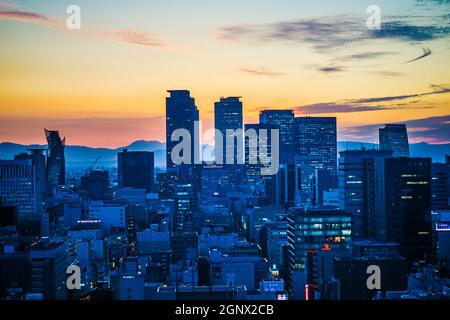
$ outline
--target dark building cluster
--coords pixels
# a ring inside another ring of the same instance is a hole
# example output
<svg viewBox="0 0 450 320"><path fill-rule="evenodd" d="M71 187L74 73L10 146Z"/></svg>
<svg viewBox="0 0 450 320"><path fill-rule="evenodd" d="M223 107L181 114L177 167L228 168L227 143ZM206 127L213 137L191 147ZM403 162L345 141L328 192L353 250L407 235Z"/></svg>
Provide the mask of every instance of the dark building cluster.
<svg viewBox="0 0 450 320"><path fill-rule="evenodd" d="M220 98L214 105L215 161L207 161L197 154L203 150L198 131L199 112L188 90L170 90L166 102L166 168L155 168L155 153L146 151L120 150L117 155L117 168L97 168L95 163L77 176L65 164L65 142L56 131L45 131L49 149L32 149L9 160L0 160L0 300L15 300L111 299L120 300L322 300L449 299L448 263L450 256L450 157L443 163L433 163L432 158L411 158L406 125L389 124L379 130L379 148L337 151L337 118L325 117L296 117L292 110L262 110L257 124L246 124L243 120L243 103L239 97ZM177 163L173 154L179 143L178 128L189 133L189 147L176 153L185 160ZM277 159L277 170L268 174L263 170L273 164L262 161L262 154L271 159ZM371 268L379 271L379 283L375 288L370 286ZM76 266L80 272L67 272ZM253 141L250 133L257 133Z"/></svg>

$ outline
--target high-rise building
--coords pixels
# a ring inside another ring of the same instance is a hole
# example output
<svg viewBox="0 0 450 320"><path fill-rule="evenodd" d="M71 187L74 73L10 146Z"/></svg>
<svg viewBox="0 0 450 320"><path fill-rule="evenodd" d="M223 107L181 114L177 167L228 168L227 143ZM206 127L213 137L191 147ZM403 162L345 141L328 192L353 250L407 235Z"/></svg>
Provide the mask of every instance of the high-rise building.
<svg viewBox="0 0 450 320"><path fill-rule="evenodd" d="M331 174L336 175L337 173L337 122L335 117L300 117L295 119L295 141L297 144L297 148L296 155L300 156L315 157L319 157L323 158L323 163L324 169L328 170Z"/></svg>
<svg viewBox="0 0 450 320"><path fill-rule="evenodd" d="M366 159L382 159L392 157L392 151L384 151L360 149L362 150L350 150L340 152L339 167L339 175L338 179L339 187L339 207L347 212L352 213L352 237L356 240L367 238L366 224L367 225L365 209L365 191L366 193L364 168Z"/></svg>
<svg viewBox="0 0 450 320"><path fill-rule="evenodd" d="M288 212L288 226L287 235L288 239L287 252L288 278L290 287L293 283L292 274L296 271L303 271L305 267L307 252L311 250L321 250L325 245L331 250L345 250L349 244L352 238L351 223L352 225L352 218L351 214L341 210L330 210L326 209L322 210L305 210L302 208L291 208Z"/></svg>
<svg viewBox="0 0 450 320"><path fill-rule="evenodd" d="M169 90L170 96L166 98L166 160L167 170L176 169L177 165L173 161L171 155L172 150L180 141L172 141L172 135L176 129L183 129L188 131L190 135L191 153L188 165L193 165L195 162L195 153L199 154L199 138L195 133L195 122L199 122L199 112L195 104L195 99L190 96L190 92L187 90Z"/></svg>
<svg viewBox="0 0 450 320"><path fill-rule="evenodd" d="M383 128L379 128L379 141L381 150L393 150L393 157L409 157L410 153L407 129L405 124L388 124Z"/></svg>
<svg viewBox="0 0 450 320"><path fill-rule="evenodd" d="M432 193L432 210L443 210L450 209L449 196L450 192L449 187L450 171L448 165L443 163L433 163L431 168L432 172L432 179L431 183Z"/></svg>
<svg viewBox="0 0 450 320"><path fill-rule="evenodd" d="M411 262L417 261L422 262L430 262L432 257L431 214L431 159L427 158L392 158L384 160L384 181L380 182L384 185L383 193L384 197L377 198L384 203L384 208L376 213L382 215L383 224L377 226L378 231L385 235L384 241L400 243L401 255Z"/></svg>
<svg viewBox="0 0 450 320"><path fill-rule="evenodd" d="M47 185L48 183L47 191L49 194L53 194L55 188L65 185L65 156L64 152L65 148L65 138L61 139L58 131L52 131L45 129L45 134L47 139L48 145L48 151L49 153L47 163Z"/></svg>
<svg viewBox="0 0 450 320"><path fill-rule="evenodd" d="M154 152L131 152L125 149L123 151L118 153L118 181L119 187L129 187L139 189L146 189L147 193L151 193L153 189L154 179Z"/></svg>
<svg viewBox="0 0 450 320"><path fill-rule="evenodd" d="M245 147L245 155L246 175L248 176L261 175L261 168L266 166L268 166L261 161L261 156L265 156L272 159L272 151L274 142L272 139L271 131L280 129L277 125L267 124L245 124L245 131L246 133L244 137Z"/></svg>
<svg viewBox="0 0 450 320"><path fill-rule="evenodd" d="M42 150L32 150L32 154L21 154L16 156L14 160L0 160L0 202L6 205L12 205L17 207L19 220L27 219L40 220L43 213L46 186L45 169L45 157L42 153Z"/></svg>
<svg viewBox="0 0 450 320"><path fill-rule="evenodd" d="M285 164L293 164L294 160L295 148L295 118L293 110L265 110L260 112L259 121L262 124L268 124L277 125L280 131L279 135L280 153L280 163Z"/></svg>
<svg viewBox="0 0 450 320"><path fill-rule="evenodd" d="M278 125L268 124L245 124L245 131L244 141L245 147L245 173L248 184L255 188L262 185L263 193L261 198L265 198L265 205L277 205L277 174L279 171L279 164L275 163L279 158L279 149L272 139L273 138L272 133L279 129ZM271 170L266 170L271 167L275 170L274 174L269 174Z"/></svg>
<svg viewBox="0 0 450 320"><path fill-rule="evenodd" d="M240 144L242 149L243 143L243 135L237 135L236 130L243 130L243 107L239 97L229 97L225 98L221 98L219 102L215 102L214 117L214 121L215 129L221 132L222 139L216 136L215 139L215 153L217 158L220 154L218 150L222 150L222 159L216 159L217 163L232 164L243 164L243 151L241 148L242 154L240 154L238 149L239 143L238 139L241 138ZM227 145L227 141L234 141ZM233 159L232 163L228 159ZM219 145L220 139L222 143Z"/></svg>

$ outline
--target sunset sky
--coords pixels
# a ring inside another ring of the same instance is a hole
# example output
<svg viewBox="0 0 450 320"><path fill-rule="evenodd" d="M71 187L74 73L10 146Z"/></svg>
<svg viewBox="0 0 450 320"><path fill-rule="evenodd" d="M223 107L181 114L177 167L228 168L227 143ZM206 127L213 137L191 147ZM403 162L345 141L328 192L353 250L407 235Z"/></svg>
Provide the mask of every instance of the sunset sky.
<svg viewBox="0 0 450 320"><path fill-rule="evenodd" d="M407 122L412 142L450 143L450 0L357 0L337 1L261 0L130 0L74 0L0 1L0 140L25 144L45 143L44 128L61 131L68 144L98 147L117 147L126 145L135 140L165 140L165 98L169 89L188 89L195 98L206 128L212 125L213 105L221 96L243 96L246 122L255 122L261 108L294 109L298 115L338 116L339 140L377 142L376 128L385 123ZM368 30L366 8L373 4L380 6L382 17L381 30ZM81 10L81 30L70 31L66 27L68 5L78 5Z"/></svg>

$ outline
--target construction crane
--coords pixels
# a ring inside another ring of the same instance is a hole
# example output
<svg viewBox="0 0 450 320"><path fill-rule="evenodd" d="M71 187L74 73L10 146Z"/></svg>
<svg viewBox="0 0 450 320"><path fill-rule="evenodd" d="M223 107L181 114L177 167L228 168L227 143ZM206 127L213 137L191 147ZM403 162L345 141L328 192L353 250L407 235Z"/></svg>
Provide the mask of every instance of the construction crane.
<svg viewBox="0 0 450 320"><path fill-rule="evenodd" d="M87 174L91 172L92 172L92 171L95 167L98 162L102 156L103 155L99 155L95 160L92 165L92 166L87 168L86 173Z"/></svg>

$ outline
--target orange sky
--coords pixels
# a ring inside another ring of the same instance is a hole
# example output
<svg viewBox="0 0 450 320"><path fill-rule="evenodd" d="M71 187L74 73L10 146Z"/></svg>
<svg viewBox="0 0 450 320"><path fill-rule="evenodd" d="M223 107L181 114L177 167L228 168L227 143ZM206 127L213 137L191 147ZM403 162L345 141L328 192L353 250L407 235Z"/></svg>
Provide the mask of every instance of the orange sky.
<svg viewBox="0 0 450 320"><path fill-rule="evenodd" d="M295 108L301 115L337 116L342 139L359 139L346 134L346 128L391 122L403 122L449 115L450 59L449 31L433 21L427 34L415 33L416 27L432 22L414 19L419 13L441 15L450 12L448 5L427 7L414 6L414 1L380 2L385 18L393 27L385 36L354 41L349 45L329 47L323 45L319 34L305 34L313 27L322 32L324 27L336 22L337 38L355 39L347 35L346 30L354 31L355 26L363 30L366 17L365 6L358 1L351 1L341 7L334 2L328 6L319 7L307 2L280 1L273 11L275 1L263 1L259 17L252 16L251 1L247 3L232 1L215 5L204 1L188 6L179 1L169 4L139 1L132 7L120 2L115 4L80 2L83 20L82 30L69 32L65 27L67 1L43 1L40 6L15 2L0 2L0 40L2 47L0 54L0 140L26 144L45 143L43 128L59 130L67 137L68 144L110 147L127 145L135 140L163 140L166 89L188 89L196 99L205 129L212 126L213 103L223 96L242 96L247 122L255 121L261 108ZM448 134L439 138L427 136L427 128L414 128L424 134L414 137L415 141L450 142ZM421 55L424 48L429 48L432 54L411 63L405 63ZM238 12L232 9L239 3L243 8ZM449 125L446 121L435 126ZM266 37L272 31L276 36ZM287 32L285 26L295 30Z"/></svg>

